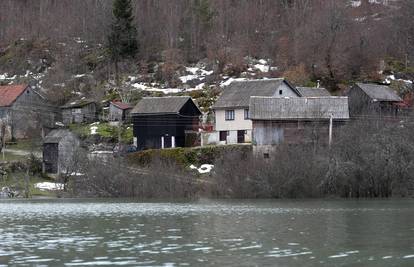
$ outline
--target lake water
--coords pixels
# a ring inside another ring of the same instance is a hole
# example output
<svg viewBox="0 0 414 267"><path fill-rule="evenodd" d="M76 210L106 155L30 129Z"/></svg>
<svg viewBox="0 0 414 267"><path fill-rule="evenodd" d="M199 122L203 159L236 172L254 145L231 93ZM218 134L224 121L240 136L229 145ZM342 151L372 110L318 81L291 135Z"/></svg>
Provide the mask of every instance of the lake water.
<svg viewBox="0 0 414 267"><path fill-rule="evenodd" d="M53 200L11 201L0 201L0 266L192 266L414 266L414 200L354 201L266 201L221 201L205 200L193 203L138 203L128 200Z"/></svg>

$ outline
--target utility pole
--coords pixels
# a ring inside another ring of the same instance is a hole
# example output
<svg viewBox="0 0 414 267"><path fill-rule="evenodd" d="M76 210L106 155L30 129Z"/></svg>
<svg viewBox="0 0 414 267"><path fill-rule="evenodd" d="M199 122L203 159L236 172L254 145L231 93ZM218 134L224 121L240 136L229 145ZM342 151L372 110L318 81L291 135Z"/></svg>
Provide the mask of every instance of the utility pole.
<svg viewBox="0 0 414 267"><path fill-rule="evenodd" d="M333 114L331 114L330 117L329 132L329 148L331 148L332 143L332 139L333 123Z"/></svg>
<svg viewBox="0 0 414 267"><path fill-rule="evenodd" d="M4 122L0 121L0 146L2 154L3 160L4 162L5 158L5 150L6 130L6 126Z"/></svg>

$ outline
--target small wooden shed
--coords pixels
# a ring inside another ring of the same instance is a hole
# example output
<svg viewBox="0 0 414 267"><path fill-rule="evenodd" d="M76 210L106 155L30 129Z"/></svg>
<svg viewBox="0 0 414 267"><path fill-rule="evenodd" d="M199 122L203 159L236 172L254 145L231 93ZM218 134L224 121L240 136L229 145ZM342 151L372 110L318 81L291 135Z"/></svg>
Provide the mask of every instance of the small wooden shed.
<svg viewBox="0 0 414 267"><path fill-rule="evenodd" d="M43 172L47 174L61 174L70 171L76 161L77 153L79 150L80 145L80 141L78 137L68 129L55 129L50 132L44 139L43 146Z"/></svg>
<svg viewBox="0 0 414 267"><path fill-rule="evenodd" d="M399 105L403 103L403 99L391 88L389 86L377 84L365 83L357 83L348 91L350 113L351 117L363 115L393 116L398 115Z"/></svg>
<svg viewBox="0 0 414 267"><path fill-rule="evenodd" d="M130 116L130 112L132 109L132 108L129 104L118 101L113 101L110 103L109 110L109 121L124 121L129 120Z"/></svg>
<svg viewBox="0 0 414 267"><path fill-rule="evenodd" d="M97 120L97 105L95 101L86 99L81 99L79 100L74 100L69 102L65 105L61 107L62 111L63 123L67 125L74 123L88 123L93 122Z"/></svg>

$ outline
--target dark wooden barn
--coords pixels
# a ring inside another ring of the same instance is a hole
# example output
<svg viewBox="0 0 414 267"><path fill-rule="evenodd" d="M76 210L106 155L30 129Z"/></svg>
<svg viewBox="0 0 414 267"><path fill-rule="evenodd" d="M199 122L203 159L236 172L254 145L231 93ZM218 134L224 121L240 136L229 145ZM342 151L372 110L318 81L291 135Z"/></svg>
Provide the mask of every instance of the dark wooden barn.
<svg viewBox="0 0 414 267"><path fill-rule="evenodd" d="M398 115L399 105L404 102L397 94L393 89L385 85L371 84L357 83L348 91L350 113L351 117L363 115L393 116Z"/></svg>
<svg viewBox="0 0 414 267"><path fill-rule="evenodd" d="M198 131L200 117L202 113L190 97L184 96L178 96L174 97L155 97L143 98L134 108L131 113L134 130L134 142L139 150L150 149L158 149L178 147L182 147L186 146L186 136L191 132Z"/></svg>
<svg viewBox="0 0 414 267"><path fill-rule="evenodd" d="M330 121L332 116L333 128L342 125L344 121L349 119L348 101L347 97L321 97L299 98L252 97L250 102L251 118L253 122L253 142L255 154L269 154L274 148L274 146L284 143L291 144L304 144L309 143L323 145L328 144L330 139Z"/></svg>

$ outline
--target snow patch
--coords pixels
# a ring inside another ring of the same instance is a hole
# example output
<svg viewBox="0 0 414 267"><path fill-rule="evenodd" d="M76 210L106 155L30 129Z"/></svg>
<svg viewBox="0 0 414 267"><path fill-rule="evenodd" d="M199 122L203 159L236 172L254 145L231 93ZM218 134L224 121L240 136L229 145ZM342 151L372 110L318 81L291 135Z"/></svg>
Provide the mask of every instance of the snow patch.
<svg viewBox="0 0 414 267"><path fill-rule="evenodd" d="M47 191L46 190L50 191L54 191L63 190L64 188L64 184L60 183L44 182L40 183L36 183L34 187L43 191Z"/></svg>
<svg viewBox="0 0 414 267"><path fill-rule="evenodd" d="M199 168L193 165L190 166L190 169L195 170L196 170L201 174L205 174L209 173L213 170L214 166L215 165L208 164L204 164L199 167Z"/></svg>
<svg viewBox="0 0 414 267"><path fill-rule="evenodd" d="M92 135L96 135L97 133L98 127L97 126L94 126L90 127L90 134Z"/></svg>
<svg viewBox="0 0 414 267"><path fill-rule="evenodd" d="M409 80L400 79L396 79L395 75L389 75L385 78L384 83L389 84L391 84L392 81L398 81L403 82L407 84L413 84L413 81Z"/></svg>
<svg viewBox="0 0 414 267"><path fill-rule="evenodd" d="M220 86L223 87L229 86L232 82L237 81L245 81L249 79L246 78L228 78L228 79L220 83Z"/></svg>

